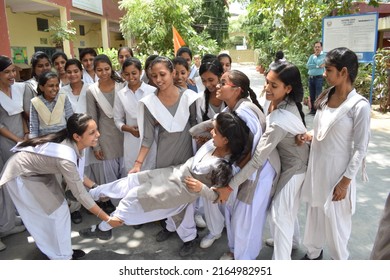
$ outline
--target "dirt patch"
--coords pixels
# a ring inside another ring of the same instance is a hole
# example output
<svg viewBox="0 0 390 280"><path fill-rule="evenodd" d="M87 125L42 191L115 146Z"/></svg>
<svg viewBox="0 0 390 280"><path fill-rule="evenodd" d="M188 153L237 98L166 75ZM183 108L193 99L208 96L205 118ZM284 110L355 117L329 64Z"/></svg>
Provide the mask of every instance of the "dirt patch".
<svg viewBox="0 0 390 280"><path fill-rule="evenodd" d="M390 133L390 112L383 113L379 111L379 105L372 105L371 116L371 129L383 131L389 133Z"/></svg>

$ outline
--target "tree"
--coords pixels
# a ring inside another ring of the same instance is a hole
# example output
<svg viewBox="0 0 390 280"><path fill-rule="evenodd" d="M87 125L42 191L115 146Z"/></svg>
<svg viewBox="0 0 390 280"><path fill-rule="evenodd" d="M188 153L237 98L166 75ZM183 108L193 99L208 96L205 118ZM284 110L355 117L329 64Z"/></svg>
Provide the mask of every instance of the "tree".
<svg viewBox="0 0 390 280"><path fill-rule="evenodd" d="M134 38L136 41L136 51L143 55L157 52L162 55L173 56L172 26L174 26L191 49L200 50L218 49L218 44L206 34L199 35L192 26L194 20L193 16L195 11L199 11L201 4L201 0L121 0L118 8L123 9L127 12L120 21L120 29L125 38ZM201 43L199 39L205 40Z"/></svg>
<svg viewBox="0 0 390 280"><path fill-rule="evenodd" d="M212 39L215 39L220 46L223 46L224 40L228 38L229 30L229 17L228 4L226 0L217 0L213 1L207 0L203 0L201 7L198 13L195 13L198 15L195 21L194 25L196 30L201 31L205 31L210 35Z"/></svg>

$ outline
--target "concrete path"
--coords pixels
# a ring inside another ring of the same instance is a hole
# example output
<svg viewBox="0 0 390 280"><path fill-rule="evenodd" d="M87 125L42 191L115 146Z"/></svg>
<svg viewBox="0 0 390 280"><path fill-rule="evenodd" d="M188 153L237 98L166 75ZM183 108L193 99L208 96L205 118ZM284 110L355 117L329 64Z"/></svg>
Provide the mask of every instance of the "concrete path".
<svg viewBox="0 0 390 280"><path fill-rule="evenodd" d="M367 170L370 181L364 184L358 179L357 210L353 218L353 224L352 235L349 243L350 259L355 260L365 260L369 258L381 213L383 209L389 191L390 143L390 114L383 115L373 111L371 127L372 136L367 157ZM95 224L99 221L95 216L83 212L83 223L79 225L72 225L72 241L74 249L83 249L87 254L84 259L91 260L176 260L183 259L177 254L183 242L175 235L165 242L159 243L155 241L155 236L161 229L160 225L156 223L147 224L137 230L130 226L126 226L113 230L113 238L108 241L104 241L92 239L82 239L77 233L79 229ZM46 259L36 247L28 233L25 232L1 239L8 246L5 251L0 252L0 260L13 260L17 259L36 260ZM215 242L213 246L207 249L202 249L198 247L195 253L184 259L201 260L217 260L222 254L228 250L225 232L222 237ZM251 80L252 88L258 93L262 90L265 78L255 71L255 65L241 65L233 64L233 68L241 70L249 76ZM258 257L259 260L269 260L272 256L272 248L265 246ZM301 230L303 234L305 218L305 205L302 205L299 215ZM292 259L300 259L305 253L303 246L292 252ZM268 224L264 231L264 239L270 237ZM307 115L308 128L311 128L313 116ZM200 239L207 234L207 230L199 230ZM325 248L324 259L330 259ZM304 111L308 111L306 106Z"/></svg>

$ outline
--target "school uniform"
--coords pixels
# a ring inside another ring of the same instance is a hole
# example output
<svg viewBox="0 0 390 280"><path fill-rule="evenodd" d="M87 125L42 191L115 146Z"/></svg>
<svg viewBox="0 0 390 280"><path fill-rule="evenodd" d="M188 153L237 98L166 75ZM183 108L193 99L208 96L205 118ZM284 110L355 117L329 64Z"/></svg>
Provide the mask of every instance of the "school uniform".
<svg viewBox="0 0 390 280"><path fill-rule="evenodd" d="M230 250L234 255L234 259L241 260L256 259L262 247L262 235L267 213L267 209L269 205L272 186L278 181L280 169L280 160L276 149L272 150L267 157L259 159L256 155L261 147L260 139L265 129L266 122L264 114L253 103L247 99L240 99L233 110L236 111L238 116L246 122L253 136L252 158L233 178L228 184L233 189L225 208L225 215L228 238L228 243ZM258 166L259 161L261 167L259 170Z"/></svg>
<svg viewBox="0 0 390 280"><path fill-rule="evenodd" d="M167 107L161 103L156 94L150 94L140 100L142 106L139 106L139 123L144 124L140 127L140 133L142 141L142 146L151 148L154 142L157 146L156 161L156 168L160 168L184 163L193 155L192 144L192 140L188 131L190 127L196 124L196 107L194 102L199 97L190 90L180 89L180 97L176 103L169 107ZM191 204L186 209L182 223L178 226L170 216L167 221L167 230L172 232L176 230L183 242L192 241L196 236L196 228L193 215L193 205Z"/></svg>
<svg viewBox="0 0 390 280"><path fill-rule="evenodd" d="M22 114L23 112L23 97L26 84L17 82L10 86L11 90L12 98L10 97L0 90L0 128L5 128L21 139L24 139L23 118ZM11 230L15 225L16 212L15 207L8 193L5 189L0 189L0 204L1 208L0 215L0 232L5 232ZM16 144L14 141L4 136L0 135L0 173L4 164L13 154L11 150Z"/></svg>
<svg viewBox="0 0 390 280"><path fill-rule="evenodd" d="M363 163L362 170L365 176L365 159L370 136L370 106L367 100L353 89L348 95L347 99L337 108L330 108L326 105L327 99L323 101L324 109L318 109L313 122L314 134L311 145L308 167L302 190L302 200L309 203L303 243L307 250L307 255L310 259L317 258L320 254L326 242L328 246L331 259L348 259L349 255L347 247L352 225L352 216L355 211L356 197L356 185L355 178L361 164ZM340 201L332 201L334 188L343 176L352 180L347 192L346 198ZM362 179L367 179L364 175ZM332 87L329 91L334 90Z"/></svg>
<svg viewBox="0 0 390 280"><path fill-rule="evenodd" d="M94 151L102 150L104 155L103 165L104 167L105 182L111 182L121 177L124 173L123 166L123 144L124 138L123 133L116 128L114 120L114 115L113 111L114 101L118 92L124 87L124 83L115 83L115 87L113 91L109 92L102 92L99 88L99 84L98 82L89 86L87 92L87 113L94 119L97 124L100 135L98 142L98 145L93 148Z"/></svg>
<svg viewBox="0 0 390 280"><path fill-rule="evenodd" d="M140 100L144 97L155 92L156 88L142 82L140 87L134 92L127 86L122 89L117 93L117 97L114 101L114 122L119 131L123 131L121 129L123 125L135 126L139 126L137 112ZM123 167L125 171L129 171L133 167L141 146L141 138L135 136L128 132L123 132L124 136L123 151L124 158L123 163ZM147 170L155 167L155 150L149 152L142 166L142 170Z"/></svg>
<svg viewBox="0 0 390 280"><path fill-rule="evenodd" d="M96 204L86 191L82 181L83 165L82 155L73 141L65 140L60 144L48 143L34 147L18 148L14 150L16 154L9 159L4 168L0 181L0 187L6 187L27 229L34 239L37 246L49 259L71 259L73 252L71 245L71 226L69 210L61 187L56 178L55 174L62 174L67 184L76 198L85 208L89 209Z"/></svg>

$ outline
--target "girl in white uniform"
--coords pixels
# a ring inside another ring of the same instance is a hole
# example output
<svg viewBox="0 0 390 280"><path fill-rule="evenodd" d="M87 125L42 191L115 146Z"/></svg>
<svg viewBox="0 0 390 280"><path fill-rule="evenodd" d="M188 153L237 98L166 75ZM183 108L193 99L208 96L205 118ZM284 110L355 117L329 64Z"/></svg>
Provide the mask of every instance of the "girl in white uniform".
<svg viewBox="0 0 390 280"><path fill-rule="evenodd" d="M253 162L257 163L260 162L254 155L260 144L260 139L265 129L265 117L253 91L250 87L250 82L248 77L240 71L236 70L232 70L223 74L217 92L217 97L224 101L228 105L225 110L234 111L247 123L253 136L252 160L243 167L244 169L234 176L227 187L218 189L221 202L228 200L225 207L225 215L227 232L230 251L221 257L224 259L234 259L241 260L256 259L262 247L262 235L263 229L266 219L267 210L270 200L271 190L273 183L277 181L278 175L280 168L280 160L277 151L274 149L265 157L261 159L262 166L254 166ZM248 100L249 95L253 101L253 103Z"/></svg>
<svg viewBox="0 0 390 280"><path fill-rule="evenodd" d="M356 198L356 188L355 177L362 162L363 175L365 175L365 159L370 136L370 104L365 98L357 93L353 85L358 72L358 58L354 52L346 48L337 48L327 52L325 60L325 71L324 76L331 88L325 91L320 95L315 104L317 111L313 123L313 134L300 135L301 141L311 140L311 147L308 168L302 191L302 200L308 202L308 208L303 245L308 249L304 259L321 259L323 255L323 245L328 244L330 257L335 260L346 260L350 256L347 247L351 232L352 216L355 210Z"/></svg>
<svg viewBox="0 0 390 280"><path fill-rule="evenodd" d="M67 122L67 128L57 133L31 139L21 143L14 148L16 154L9 159L4 168L0 181L0 187L7 187L12 199L28 230L38 247L49 259L64 260L83 256L83 251L73 252L71 245L71 227L69 210L60 185L57 181L55 175L61 173L76 199L82 203L84 207L101 219L116 227L120 222L114 217L110 218L92 199L87 192L83 183L83 149L96 145L99 134L96 124L89 116L82 114L73 114ZM85 185L90 188L94 183L85 179Z"/></svg>
<svg viewBox="0 0 390 280"><path fill-rule="evenodd" d="M121 70L122 76L127 82L127 86L122 89L117 93L117 97L114 101L114 120L117 128L124 133L124 141L123 150L124 158L123 162L125 171L129 171L133 166L137 158L139 149L141 145L137 112L139 103L142 98L150 94L154 94L156 88L145 83L140 80L142 69L141 62L136 58L128 58L123 63L122 72ZM149 153L142 166L142 170L147 170L153 168L155 164L155 152Z"/></svg>

